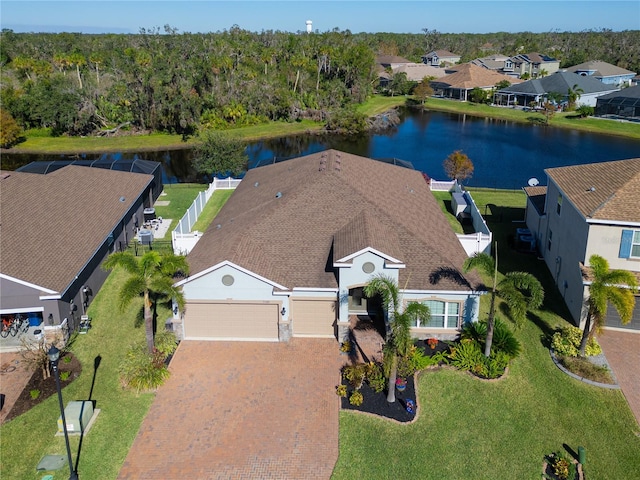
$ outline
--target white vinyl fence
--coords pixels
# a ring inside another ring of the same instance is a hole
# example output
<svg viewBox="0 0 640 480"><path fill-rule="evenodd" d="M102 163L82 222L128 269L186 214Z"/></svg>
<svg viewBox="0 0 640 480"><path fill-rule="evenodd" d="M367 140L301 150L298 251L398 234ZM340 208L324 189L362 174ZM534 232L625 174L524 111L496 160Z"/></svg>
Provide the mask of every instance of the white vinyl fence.
<svg viewBox="0 0 640 480"><path fill-rule="evenodd" d="M235 189L242 180L229 177L225 179L219 179L215 178L206 191L200 192L185 214L180 220L177 226L172 232L172 244L175 255L185 255L189 253L202 236L202 232L192 232L192 228L209 200L215 191L221 189Z"/></svg>

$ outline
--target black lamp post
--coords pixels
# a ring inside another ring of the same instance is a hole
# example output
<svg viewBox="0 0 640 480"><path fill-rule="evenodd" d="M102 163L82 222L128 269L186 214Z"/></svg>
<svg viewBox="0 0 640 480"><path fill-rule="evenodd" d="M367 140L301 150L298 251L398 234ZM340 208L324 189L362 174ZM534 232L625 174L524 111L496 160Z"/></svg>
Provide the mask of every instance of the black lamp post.
<svg viewBox="0 0 640 480"><path fill-rule="evenodd" d="M78 480L78 476L73 464L70 447L67 429L61 390L58 367L58 362L60 355L60 351L52 344L47 353L50 362L53 368L55 377L58 397L65 440L70 472L69 480Z"/></svg>

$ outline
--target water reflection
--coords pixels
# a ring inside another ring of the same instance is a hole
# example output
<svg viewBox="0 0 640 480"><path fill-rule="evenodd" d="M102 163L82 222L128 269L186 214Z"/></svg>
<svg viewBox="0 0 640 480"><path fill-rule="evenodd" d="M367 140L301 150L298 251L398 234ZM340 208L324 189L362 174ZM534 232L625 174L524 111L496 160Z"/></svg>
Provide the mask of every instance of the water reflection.
<svg viewBox="0 0 640 480"><path fill-rule="evenodd" d="M544 168L640 157L640 141L636 140L569 130L447 113L412 110L404 112L399 126L382 134L349 137L333 135L299 135L251 143L247 148L250 168L309 154L332 148L375 159L388 159L395 158L411 162L415 168L437 179L446 179L441 163L453 150L463 150L473 161L475 168L473 177L467 181L467 185L497 188L522 188L531 176L546 182ZM191 167L192 149L131 153L87 154L73 157L86 159L111 158L136 158L157 161L163 165L163 181L168 183L205 181L205 177L195 173ZM2 154L2 168L11 170L30 162L70 157L61 155Z"/></svg>

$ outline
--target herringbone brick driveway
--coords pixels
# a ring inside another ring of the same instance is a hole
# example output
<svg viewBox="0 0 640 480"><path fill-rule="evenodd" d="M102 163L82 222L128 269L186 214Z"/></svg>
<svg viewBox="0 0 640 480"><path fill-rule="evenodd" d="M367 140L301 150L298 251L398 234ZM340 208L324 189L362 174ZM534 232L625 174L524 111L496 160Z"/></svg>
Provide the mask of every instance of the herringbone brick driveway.
<svg viewBox="0 0 640 480"><path fill-rule="evenodd" d="M119 479L207 480L212 479L329 479L338 456L338 427L339 401L334 388L340 381L341 360L336 340L294 338L288 343L183 341L170 364L171 378L159 390L119 474Z"/></svg>

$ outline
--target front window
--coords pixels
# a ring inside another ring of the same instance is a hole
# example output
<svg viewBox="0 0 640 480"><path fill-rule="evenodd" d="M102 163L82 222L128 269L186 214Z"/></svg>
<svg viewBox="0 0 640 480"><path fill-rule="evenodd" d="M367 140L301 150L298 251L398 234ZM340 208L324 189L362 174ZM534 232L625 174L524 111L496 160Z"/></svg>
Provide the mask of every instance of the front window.
<svg viewBox="0 0 640 480"><path fill-rule="evenodd" d="M438 300L427 300L421 302L430 309L431 316L428 321L419 320L411 325L414 327L433 328L457 328L460 322L459 322L461 310L459 302L450 302Z"/></svg>
<svg viewBox="0 0 640 480"><path fill-rule="evenodd" d="M631 248L631 257L640 258L640 230L636 230L633 234Z"/></svg>

